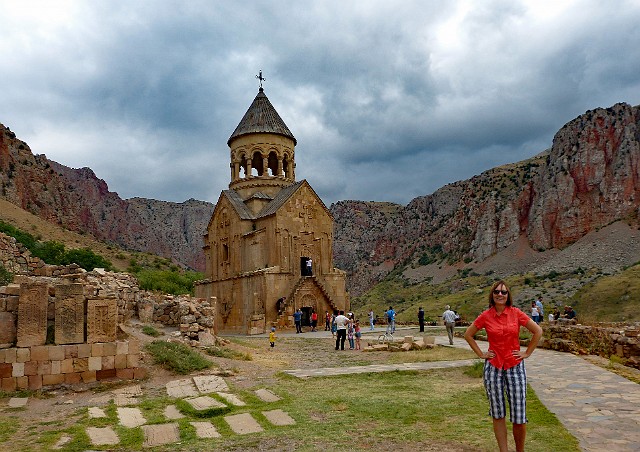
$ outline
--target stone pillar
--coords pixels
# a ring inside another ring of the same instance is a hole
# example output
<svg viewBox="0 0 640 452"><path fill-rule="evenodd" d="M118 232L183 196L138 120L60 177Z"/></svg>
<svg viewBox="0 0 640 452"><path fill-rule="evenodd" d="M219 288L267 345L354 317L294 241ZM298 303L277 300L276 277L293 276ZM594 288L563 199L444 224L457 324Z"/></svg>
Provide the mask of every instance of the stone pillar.
<svg viewBox="0 0 640 452"><path fill-rule="evenodd" d="M235 181L238 179L239 179L240 169L240 163L238 162L234 162L233 165L233 169L232 180Z"/></svg>
<svg viewBox="0 0 640 452"><path fill-rule="evenodd" d="M268 156L263 156L263 171L262 176L268 176Z"/></svg>
<svg viewBox="0 0 640 452"><path fill-rule="evenodd" d="M250 159L247 159L246 173L245 177L248 178L252 177L252 163Z"/></svg>

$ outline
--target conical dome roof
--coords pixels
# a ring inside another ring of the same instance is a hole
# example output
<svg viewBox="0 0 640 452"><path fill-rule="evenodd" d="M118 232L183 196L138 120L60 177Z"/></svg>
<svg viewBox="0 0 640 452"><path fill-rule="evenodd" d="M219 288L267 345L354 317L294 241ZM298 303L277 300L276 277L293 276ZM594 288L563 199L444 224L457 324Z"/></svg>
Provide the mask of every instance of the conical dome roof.
<svg viewBox="0 0 640 452"><path fill-rule="evenodd" d="M236 128L230 137L227 143L229 146L233 139L243 135L254 133L271 133L281 135L292 139L295 145L297 141L268 99L264 92L262 86L253 102Z"/></svg>

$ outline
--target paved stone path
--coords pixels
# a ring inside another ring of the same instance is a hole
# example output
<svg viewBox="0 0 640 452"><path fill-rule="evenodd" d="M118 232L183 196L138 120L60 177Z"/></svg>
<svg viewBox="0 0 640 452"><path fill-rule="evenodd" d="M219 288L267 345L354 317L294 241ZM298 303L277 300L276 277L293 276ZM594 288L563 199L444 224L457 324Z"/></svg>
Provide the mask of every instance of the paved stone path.
<svg viewBox="0 0 640 452"><path fill-rule="evenodd" d="M572 354L542 349L538 349L526 362L528 381L541 401L579 441L580 447L587 452L640 452L640 385L630 381ZM337 375L349 373L383 372L401 369L408 370L422 370L449 367L467 366L478 360L473 359L444 363L414 363L390 365L375 365L339 368L301 369L287 370L286 373L302 378ZM463 339L455 338L453 347L468 348L468 344ZM438 336L435 341L437 345L449 346L447 337ZM481 349L486 350L488 343L479 341Z"/></svg>

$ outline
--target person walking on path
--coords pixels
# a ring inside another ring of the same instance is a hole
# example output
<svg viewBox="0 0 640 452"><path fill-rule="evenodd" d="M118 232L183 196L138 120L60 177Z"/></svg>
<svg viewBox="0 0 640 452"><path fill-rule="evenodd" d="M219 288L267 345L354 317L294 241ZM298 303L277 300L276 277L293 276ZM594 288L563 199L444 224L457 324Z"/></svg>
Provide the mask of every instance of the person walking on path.
<svg viewBox="0 0 640 452"><path fill-rule="evenodd" d="M369 316L370 330L374 331L374 320L375 318L373 310L370 310L369 312Z"/></svg>
<svg viewBox="0 0 640 452"><path fill-rule="evenodd" d="M337 327L336 320L338 311L334 311L334 312L331 317L331 328L332 338L334 338L335 339L337 331Z"/></svg>
<svg viewBox="0 0 640 452"><path fill-rule="evenodd" d="M446 309L442 316L445 327L447 332L450 345L453 345L454 330L456 318L455 312L450 309L450 305L446 305Z"/></svg>
<svg viewBox="0 0 640 452"><path fill-rule="evenodd" d="M483 379L489 402L489 413L493 419L493 428L500 452L508 452L506 416L505 390L509 401L510 419L513 425L513 435L517 452L523 452L526 438L526 394L527 384L524 360L533 353L542 335L542 328L520 310L512 305L512 297L507 285L503 280L494 283L489 293L489 308L479 315L466 331L464 337L478 357L485 359ZM533 335L526 350L520 351L519 334L521 325L527 328ZM486 353L482 352L473 336L482 329L486 330L489 347Z"/></svg>
<svg viewBox="0 0 640 452"><path fill-rule="evenodd" d="M387 334L393 334L395 331L395 318L396 314L392 307L393 306L389 306L389 310L386 312L387 320L387 328L386 330Z"/></svg>
<svg viewBox="0 0 640 452"><path fill-rule="evenodd" d="M325 310L325 331L330 331L331 316L330 315L327 310L326 312Z"/></svg>
<svg viewBox="0 0 640 452"><path fill-rule="evenodd" d="M419 330L419 332L424 332L424 311L422 307L419 307L418 314Z"/></svg>
<svg viewBox="0 0 640 452"><path fill-rule="evenodd" d="M344 310L340 310L339 314L336 318L336 322L337 334L336 339L335 350L340 350L338 349L344 350L344 344L346 339L347 327L349 320L344 314Z"/></svg>
<svg viewBox="0 0 640 452"><path fill-rule="evenodd" d="M294 313L293 318L294 316L294 321L296 329L296 333L302 333L301 322L302 324L302 311L298 308Z"/></svg>

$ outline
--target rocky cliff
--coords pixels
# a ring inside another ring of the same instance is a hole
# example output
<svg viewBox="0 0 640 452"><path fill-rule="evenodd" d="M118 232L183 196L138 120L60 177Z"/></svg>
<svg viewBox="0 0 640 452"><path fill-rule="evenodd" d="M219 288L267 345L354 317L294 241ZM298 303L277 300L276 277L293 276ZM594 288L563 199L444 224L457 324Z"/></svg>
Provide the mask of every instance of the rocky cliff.
<svg viewBox="0 0 640 452"><path fill-rule="evenodd" d="M139 198L123 200L115 192L110 192L105 181L99 179L90 168L72 169L48 159L42 154L34 156L27 144L17 138L14 133L0 124L0 196L18 206L47 220L73 231L88 233L99 239L116 244L126 249L138 251L146 251L170 258L193 269L204 270L204 256L202 252L202 237L213 209L213 204L192 199L182 203L175 203Z"/></svg>
<svg viewBox="0 0 640 452"><path fill-rule="evenodd" d="M624 220L637 227L640 207L640 107L618 104L610 108L591 110L565 125L555 136L551 148L528 160L491 169L470 179L446 185L432 194L416 198L405 206L390 203L342 201L330 206L336 222L334 247L335 265L349 272L349 288L356 296L395 269L448 265L459 268L480 263L508 249L518 248L511 259L548 250L565 249L584 236L618 220ZM149 251L168 257L196 269L203 269L202 237L213 209L213 204L192 200L180 204L137 198L123 200L88 168L72 169L49 160L43 155L36 155L8 129L2 126L0 132L0 196L43 218L76 231L83 231L133 250Z"/></svg>
<svg viewBox="0 0 640 452"><path fill-rule="evenodd" d="M437 261L452 264L480 262L522 240L534 251L565 248L587 234L618 220L625 220L637 227L640 210L640 108L621 103L606 109L591 110L565 125L555 136L550 149L528 160L492 169L470 179L447 185L430 195L416 198L405 207L354 201L343 201L330 206L337 223L335 239L336 262L351 272L350 282L352 293L359 294L399 265L425 266Z"/></svg>

